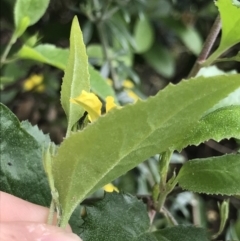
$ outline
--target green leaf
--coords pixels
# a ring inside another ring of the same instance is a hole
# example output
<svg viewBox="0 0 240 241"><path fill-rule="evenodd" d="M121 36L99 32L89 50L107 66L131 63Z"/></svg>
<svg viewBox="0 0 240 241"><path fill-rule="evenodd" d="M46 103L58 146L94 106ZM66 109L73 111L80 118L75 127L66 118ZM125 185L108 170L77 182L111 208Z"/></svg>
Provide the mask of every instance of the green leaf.
<svg viewBox="0 0 240 241"><path fill-rule="evenodd" d="M187 26L182 23L182 22L171 17L170 17L162 19L164 24L165 24L167 28L173 29L174 33L179 37L188 49L196 55L198 55L200 52L202 48L202 39L200 35L197 31L193 26Z"/></svg>
<svg viewBox="0 0 240 241"><path fill-rule="evenodd" d="M215 62L219 62L230 61L236 61L240 62L240 52L238 52L236 56L227 58L221 58L216 60Z"/></svg>
<svg viewBox="0 0 240 241"><path fill-rule="evenodd" d="M51 141L50 138L48 134L46 136L41 130L40 131L36 125L34 126L33 127L29 121L22 121L21 123L21 127L36 140L39 144L39 145L43 146L47 146Z"/></svg>
<svg viewBox="0 0 240 241"><path fill-rule="evenodd" d="M202 40L200 35L197 31L193 26L186 26L182 23L178 21L173 19L169 19L169 20L164 22L170 27L174 29L174 31L189 50L196 55L198 55L200 52L202 48Z"/></svg>
<svg viewBox="0 0 240 241"><path fill-rule="evenodd" d="M169 50L167 50L164 46L160 46L158 43L158 45L154 45L151 49L143 54L144 57L149 65L158 73L163 76L168 78L172 76L173 75L175 70L175 66L174 59Z"/></svg>
<svg viewBox="0 0 240 241"><path fill-rule="evenodd" d="M45 63L61 69L64 70L66 67L66 63L69 55L69 51L70 50L57 47L55 45L49 44L41 44L33 48L24 44L22 47L16 55L18 57L24 59L30 59L35 60L39 62Z"/></svg>
<svg viewBox="0 0 240 241"><path fill-rule="evenodd" d="M181 169L177 177L180 186L184 189L196 192L211 194L234 195L240 195L240 155L231 154L218 157L214 157L203 159L197 159L186 162Z"/></svg>
<svg viewBox="0 0 240 241"><path fill-rule="evenodd" d="M61 69L63 70L66 68L66 64L69 54L69 50L56 47L55 45L47 44L42 44L33 48L28 46L24 45L17 54L18 57L25 59L31 59L44 63L48 64ZM117 103L117 99L114 91L112 87L108 85L105 79L101 76L99 72L94 69L90 64L88 67L89 69L91 90L95 92L98 96L104 99L108 96L113 96L115 100L116 104Z"/></svg>
<svg viewBox="0 0 240 241"><path fill-rule="evenodd" d="M205 116L198 122L196 124L187 134L183 136L182 141L176 149L180 151L184 147L190 144L198 146L204 140L206 141L210 139L214 139L215 141L219 141L226 138L232 138L232 137L240 139L240 105L238 106L231 106L220 108L210 113Z"/></svg>
<svg viewBox="0 0 240 241"><path fill-rule="evenodd" d="M91 86L91 90L95 93L101 98L104 100L105 100L107 96L113 96L115 100L115 103L118 103L118 101L114 91L112 87L107 83L106 79L102 77L98 71L94 69L91 65L89 65L90 81Z"/></svg>
<svg viewBox="0 0 240 241"><path fill-rule="evenodd" d="M221 40L220 44L218 48L206 61L204 65L209 65L223 53L228 49L236 44L240 42L240 10L237 6L233 5L231 0L219 0L215 2L218 7L220 14L222 26L222 31Z"/></svg>
<svg viewBox="0 0 240 241"><path fill-rule="evenodd" d="M103 65L104 59L104 55L102 46L99 44L92 44L87 47L87 53L88 57L92 64L93 63L95 65L99 66Z"/></svg>
<svg viewBox="0 0 240 241"><path fill-rule="evenodd" d="M22 18L20 23L17 27L14 33L15 38L18 38L19 37L25 32L29 25L30 21L29 17L25 16L27 17ZM14 42L15 44L15 41Z"/></svg>
<svg viewBox="0 0 240 241"><path fill-rule="evenodd" d="M34 24L42 17L46 10L48 6L50 1L48 0L40 0L42 1L36 0L17 0L14 9L14 19L16 31L20 33L23 33L27 27L32 25ZM28 19L28 21L27 22L23 19ZM19 36L22 34L18 35Z"/></svg>
<svg viewBox="0 0 240 241"><path fill-rule="evenodd" d="M192 226L177 225L179 226L177 226L171 227L160 230L153 232L158 241L209 241L210 239L208 238L206 230L205 229Z"/></svg>
<svg viewBox="0 0 240 241"><path fill-rule="evenodd" d="M202 48L202 40L200 35L194 27L190 26L187 27L183 26L185 27L175 29L177 34L178 34L182 41L190 51L196 55L198 55L200 52Z"/></svg>
<svg viewBox="0 0 240 241"><path fill-rule="evenodd" d="M115 192L113 193L105 193L104 199L86 207L86 215L84 218L84 222L82 226L83 231L79 236L85 241L107 241L111 240L138 241L156 241L149 232L150 221L147 212L145 205L135 197L134 197L129 194L118 194Z"/></svg>
<svg viewBox="0 0 240 241"><path fill-rule="evenodd" d="M154 32L150 22L149 21L146 17L141 17L143 18L139 18L136 23L134 29L134 37L136 44L135 48L137 53L143 53L150 49L151 45L152 46L154 39Z"/></svg>
<svg viewBox="0 0 240 241"><path fill-rule="evenodd" d="M45 206L49 206L51 198L51 196L46 176L43 169L42 158L42 146L41 139L37 141L32 135L40 136L43 134L34 127L30 128L29 124L23 124L24 128L22 126L16 117L7 107L0 103L1 131L1 157L0 180L0 184L1 190L9 193L31 202ZM27 128L31 135L24 129Z"/></svg>
<svg viewBox="0 0 240 241"><path fill-rule="evenodd" d="M62 225L66 224L72 212L78 203L96 190L125 173L149 157L167 150L169 148L173 150L182 141L182 137L191 129L207 110L231 92L240 86L240 75L232 75L230 80L227 76L218 76L206 78L199 77L184 81L175 86L171 84L155 96L150 98L146 101L139 101L132 105L128 105L120 109L114 109L94 122L82 131L74 134L64 140L53 160L53 172L55 184L60 196L60 202L63 210Z"/></svg>
<svg viewBox="0 0 240 241"><path fill-rule="evenodd" d="M85 46L83 40L82 33L76 15L73 20L72 25L70 37L70 51L67 65L66 67L62 85L61 96L61 103L64 110L67 116L68 122L67 135L69 134L74 124L80 119L84 112L84 109L70 102L70 99L78 97L81 93L83 89L88 92L90 91L90 85L88 67L88 58L86 52Z"/></svg>

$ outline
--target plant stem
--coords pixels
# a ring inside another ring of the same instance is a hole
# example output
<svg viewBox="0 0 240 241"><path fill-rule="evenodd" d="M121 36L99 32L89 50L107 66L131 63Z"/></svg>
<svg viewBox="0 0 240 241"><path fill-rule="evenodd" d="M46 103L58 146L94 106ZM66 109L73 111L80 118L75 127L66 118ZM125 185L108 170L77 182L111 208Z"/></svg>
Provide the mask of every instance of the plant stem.
<svg viewBox="0 0 240 241"><path fill-rule="evenodd" d="M104 29L104 23L101 21L97 22L96 21L96 25L100 39L101 43L102 43L105 59L107 62L109 66L111 75L113 82L113 86L115 90L119 90L121 87L121 85L118 80L118 76L117 75L114 67L112 61L111 56L109 54L109 47L108 43Z"/></svg>
<svg viewBox="0 0 240 241"><path fill-rule="evenodd" d="M171 225L174 226L178 225L178 222L176 220L168 210L165 206L163 206L161 212L162 210L162 212L164 215L168 220Z"/></svg>
<svg viewBox="0 0 240 241"><path fill-rule="evenodd" d="M172 151L170 150L165 151L167 152L162 153L162 154L159 160L159 172L160 176L159 191L159 197L157 201L157 210L161 211L162 208L165 202L167 196L172 189L172 188L171 184L167 183L167 179L168 169L172 153Z"/></svg>
<svg viewBox="0 0 240 241"><path fill-rule="evenodd" d="M17 38L15 33L13 33L10 40L9 41L1 57L1 67L5 62L7 57L14 43L16 42Z"/></svg>
<svg viewBox="0 0 240 241"><path fill-rule="evenodd" d="M159 160L159 169L160 179L161 177L160 186L161 184L162 188L164 188L166 184L168 168L172 153L172 151L168 150L166 152L162 153L162 154Z"/></svg>
<svg viewBox="0 0 240 241"><path fill-rule="evenodd" d="M219 33L221 28L221 24L220 15L218 15L212 27L204 44L201 52L197 59L188 76L188 78L194 77L198 72L200 70L201 66L205 60L206 60Z"/></svg>
<svg viewBox="0 0 240 241"><path fill-rule="evenodd" d="M53 218L55 210L55 207L54 202L52 199L50 206L48 216L47 223L48 225L52 225L53 223Z"/></svg>

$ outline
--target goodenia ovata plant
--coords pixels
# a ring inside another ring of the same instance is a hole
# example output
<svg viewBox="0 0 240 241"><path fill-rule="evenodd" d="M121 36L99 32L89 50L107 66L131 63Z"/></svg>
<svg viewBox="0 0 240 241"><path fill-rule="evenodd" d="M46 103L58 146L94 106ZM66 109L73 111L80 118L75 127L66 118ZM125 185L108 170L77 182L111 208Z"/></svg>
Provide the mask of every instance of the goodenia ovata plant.
<svg viewBox="0 0 240 241"><path fill-rule="evenodd" d="M223 125L221 115L227 115L232 107L217 112L213 112L205 116L204 113L222 99L235 90L240 87L240 74L235 74L230 77L222 75L206 78L202 76L183 81L179 84L175 86L171 84L155 96L145 101L140 100L135 104L126 106L120 109L115 109L90 124L84 129L77 132L73 133L63 141L52 161L52 171L55 187L58 192L62 215L59 223L64 227L67 223L73 211L80 202L95 191L131 169L149 157L158 153L162 153L168 150L180 150L184 147L190 144L198 144L211 138L219 140L231 136L239 137L239 128L237 119L239 114L239 107L234 107L237 111L233 111L232 118L228 115L231 120L231 128L220 131L215 126L218 119ZM81 68L87 77L88 67L87 61L76 61L69 60L64 79L70 87L73 81L77 87L77 79L72 77L76 67ZM73 45L79 40L70 38L71 44L77 52L80 51L84 52L83 45ZM76 26L77 22L76 17L73 21L74 28L79 31L75 36L82 38L81 33ZM70 91L63 98L66 104L72 96ZM75 104L74 109L69 111L69 115L74 114L74 110L83 108ZM87 83L89 79L78 79L79 82L83 81ZM70 53L78 58L73 52L70 46ZM215 127L209 130L207 129L211 125ZM75 92L75 95L80 95L81 89L79 93ZM215 189L216 194L219 191Z"/></svg>
<svg viewBox="0 0 240 241"><path fill-rule="evenodd" d="M240 105L239 100L240 74L224 75L206 77L200 76L183 81L176 85L169 85L155 96L149 98L145 101L139 100L135 103L121 108L114 108L109 111L108 105L109 95L112 104L115 96L113 91L93 68L89 66L81 32L76 16L72 25L70 40L70 51L57 48L51 45L40 45L36 47L23 46L18 53L18 57L29 58L52 65L65 70L61 94L61 102L68 120L68 125L66 137L58 148L50 143L50 138L27 122L20 123L7 107L1 104L0 109L3 137L1 141L1 189L20 197L42 205L49 206L51 191L54 207L58 212L58 225L65 227L75 208L88 196L133 168L146 159L156 154L161 154L159 171L161 176L160 184L155 185L158 189L154 199L156 206L160 211L169 192L178 184L183 188L194 192L240 196L240 173L239 154L234 154L202 159L191 160L183 164L178 175L174 174L167 183L167 176L170 154L189 145L197 145L210 139L219 141L225 138L235 138L240 139ZM155 241L168 240L173 241L177 239L186 240L208 240L207 235L203 228L187 227L180 225L151 232L147 214L142 205L138 200L130 195L113 193L106 195L104 199L93 206L87 208L88 215L84 217L84 224L77 224L83 229L81 235L84 241L107 241L109 236L121 240L151 240ZM218 0L217 5L219 9L223 26L223 32L219 49L209 59L214 62L221 53L239 41L239 28L236 27L239 20L239 9L229 1ZM91 118L91 110L81 94L86 92L88 96L90 89L106 102L106 114L101 115L100 107L95 118ZM121 231L109 234L101 235L110 226L109 222L121 226ZM36 20L25 21L29 14L24 12L26 8L18 8L26 26ZM85 117L85 110L90 115L91 123L85 120L84 125L78 125L79 119ZM128 209L128 218L115 212ZM44 166L41 162L43 147L44 151ZM233 17L231 22L228 14L231 9ZM47 174L50 190L43 169L43 165ZM107 213L107 218L102 220L102 212ZM48 1L43 1L42 8L46 8ZM130 224L136 216L137 223ZM80 222L79 210L77 210L77 217ZM68 63L65 62L69 53ZM41 9L38 17L43 13ZM96 226L100 231L96 233ZM31 5L37 2L32 0ZM125 230L131 230L130 234Z"/></svg>

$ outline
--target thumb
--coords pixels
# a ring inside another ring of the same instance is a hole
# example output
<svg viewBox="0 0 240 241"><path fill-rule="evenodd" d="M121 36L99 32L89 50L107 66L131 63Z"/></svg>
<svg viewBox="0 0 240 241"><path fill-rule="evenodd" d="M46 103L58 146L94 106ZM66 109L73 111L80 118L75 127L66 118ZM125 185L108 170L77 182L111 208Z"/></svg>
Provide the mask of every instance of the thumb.
<svg viewBox="0 0 240 241"><path fill-rule="evenodd" d="M65 230L58 227L48 225L39 223L23 222L2 222L1 225L0 240L3 241L13 241L17 240L32 241L82 241L77 235Z"/></svg>

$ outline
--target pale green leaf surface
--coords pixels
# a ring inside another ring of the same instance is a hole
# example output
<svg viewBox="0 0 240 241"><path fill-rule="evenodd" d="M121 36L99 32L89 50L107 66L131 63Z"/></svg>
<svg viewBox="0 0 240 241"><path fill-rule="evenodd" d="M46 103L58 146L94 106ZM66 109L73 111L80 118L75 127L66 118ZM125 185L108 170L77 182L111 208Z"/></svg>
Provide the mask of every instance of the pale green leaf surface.
<svg viewBox="0 0 240 241"><path fill-rule="evenodd" d="M42 17L46 10L48 6L50 1L48 0L40 0L42 1L36 0L17 0L14 9L14 17L15 25L16 29L20 26L21 22L24 17L28 17L30 21L29 22L28 26L30 26L34 24Z"/></svg>
<svg viewBox="0 0 240 241"><path fill-rule="evenodd" d="M240 195L240 155L236 154L223 155L225 156L207 158L205 159L199 159L191 160L185 163L181 169L177 177L180 186L184 189L195 192L210 194L235 195Z"/></svg>
<svg viewBox="0 0 240 241"><path fill-rule="evenodd" d="M70 50L57 47L55 45L49 44L41 44L35 47L31 47L26 45L24 45L22 47L17 54L17 57L19 57L23 59L31 59L54 66L63 70L65 69L69 53L69 51Z"/></svg>
<svg viewBox="0 0 240 241"><path fill-rule="evenodd" d="M240 8L234 5L233 6L232 0L220 0L216 1L216 6L217 4L220 13L222 28L222 32L220 44L218 48L206 61L206 65L207 65L213 61L228 49L234 45L240 42Z"/></svg>
<svg viewBox="0 0 240 241"><path fill-rule="evenodd" d="M68 122L68 133L72 129L73 125L80 119L84 112L84 109L81 107L76 105L70 101L71 98L75 98L79 96L83 90L90 92L90 85L88 67L88 58L86 52L85 46L83 40L82 33L78 22L77 17L74 17L72 24L70 36L70 51L68 60L63 79L62 87L61 92L61 103L64 110L67 116Z"/></svg>
<svg viewBox="0 0 240 241"><path fill-rule="evenodd" d="M156 45L157 44L153 45L151 49L144 53L143 55L147 62L156 72L165 77L170 77L174 74L175 68L175 64L174 59L169 50L167 50L164 46Z"/></svg>
<svg viewBox="0 0 240 241"><path fill-rule="evenodd" d="M101 98L104 100L105 100L107 96L113 96L116 104L118 101L114 91L112 87L109 86L106 80L106 79L103 78L98 71L94 69L95 68L90 65L89 64L90 82L91 86L91 90L95 93Z"/></svg>
<svg viewBox="0 0 240 241"><path fill-rule="evenodd" d="M204 112L235 89L240 86L240 80L239 75L235 75L230 79L226 76L209 77L209 78L200 77L181 82L178 86L170 85L160 92L154 97L149 98L147 101L139 101L135 104L126 106L120 110L116 109L111 111L106 115L101 117L82 131L75 134L64 140L53 160L53 173L56 187L60 195L60 200L63 210L63 224L66 224L72 211L80 201L93 192L131 169L147 158L156 154L164 151L168 148L174 149L182 141L182 137L188 130L193 128L194 124L200 119Z"/></svg>
<svg viewBox="0 0 240 241"><path fill-rule="evenodd" d="M136 23L134 29L134 37L136 46L135 47L137 53L143 53L150 49L151 45L152 46L154 39L154 32L150 22L149 21L146 17L141 17L143 18L139 18Z"/></svg>
<svg viewBox="0 0 240 241"><path fill-rule="evenodd" d="M116 192L112 193L105 193L105 197L101 200L93 204L86 207L86 213L82 227L83 231L79 236L85 241L130 241L158 241L149 233L150 222L145 205L139 200L135 197L128 194L117 193Z"/></svg>
<svg viewBox="0 0 240 241"><path fill-rule="evenodd" d="M190 51L196 55L198 55L200 52L202 48L202 40L200 35L195 28L190 26L188 27L187 27L183 26L185 27L177 28L175 29L177 34L178 34L182 41L187 47Z"/></svg>
<svg viewBox="0 0 240 241"><path fill-rule="evenodd" d="M232 138L232 137L240 139L240 105L238 106L231 106L220 108L212 112L205 116L199 121L196 124L196 125L183 136L182 141L177 149L180 151L182 148L188 145L198 145L204 141L206 141L210 139L214 139L215 141L219 141L226 138Z"/></svg>
<svg viewBox="0 0 240 241"><path fill-rule="evenodd" d="M45 206L49 206L51 198L50 191L45 173L43 169L42 158L42 145L41 140L37 141L32 135L33 133L39 137L43 134L38 130L33 127L32 131L25 123L23 128L16 117L7 107L0 103L1 131L1 157L0 180L0 184L1 190L7 192L30 202ZM26 127L31 133L31 136L25 129Z"/></svg>
<svg viewBox="0 0 240 241"><path fill-rule="evenodd" d="M210 239L208 238L206 230L205 230L202 228L191 226L180 225L172 227L171 227L160 230L153 232L158 241L209 241Z"/></svg>
<svg viewBox="0 0 240 241"><path fill-rule="evenodd" d="M69 54L69 50L67 49L60 48L50 44L42 44L33 48L25 45L21 48L17 54L18 57L25 59L31 59L44 63L51 65L60 69L65 70L67 61ZM91 90L95 92L98 96L104 99L108 96L113 96L115 100L116 101L118 100L117 99L114 91L112 87L107 84L106 80L102 77L98 71L94 69L90 64L88 67L89 69Z"/></svg>
<svg viewBox="0 0 240 241"><path fill-rule="evenodd" d="M232 0L233 5L237 6L236 7L240 8L240 4L238 0Z"/></svg>
<svg viewBox="0 0 240 241"><path fill-rule="evenodd" d="M43 146L47 145L51 142L50 138L48 134L47 135L45 134L40 130L39 130L38 126L32 126L30 122L28 121L22 121L21 123L21 127L36 140L39 144L39 145Z"/></svg>
<svg viewBox="0 0 240 241"><path fill-rule="evenodd" d="M233 105L240 105L240 88L237 89L215 105L211 108L204 114L206 114L210 113L217 109L228 106ZM231 77L230 75L235 74L238 72L235 70L233 70L226 72L220 69L219 69L215 66L207 66L209 67L205 67L201 68L197 75L198 76L202 76L207 77L211 76L224 75L228 75L228 78L232 78Z"/></svg>

